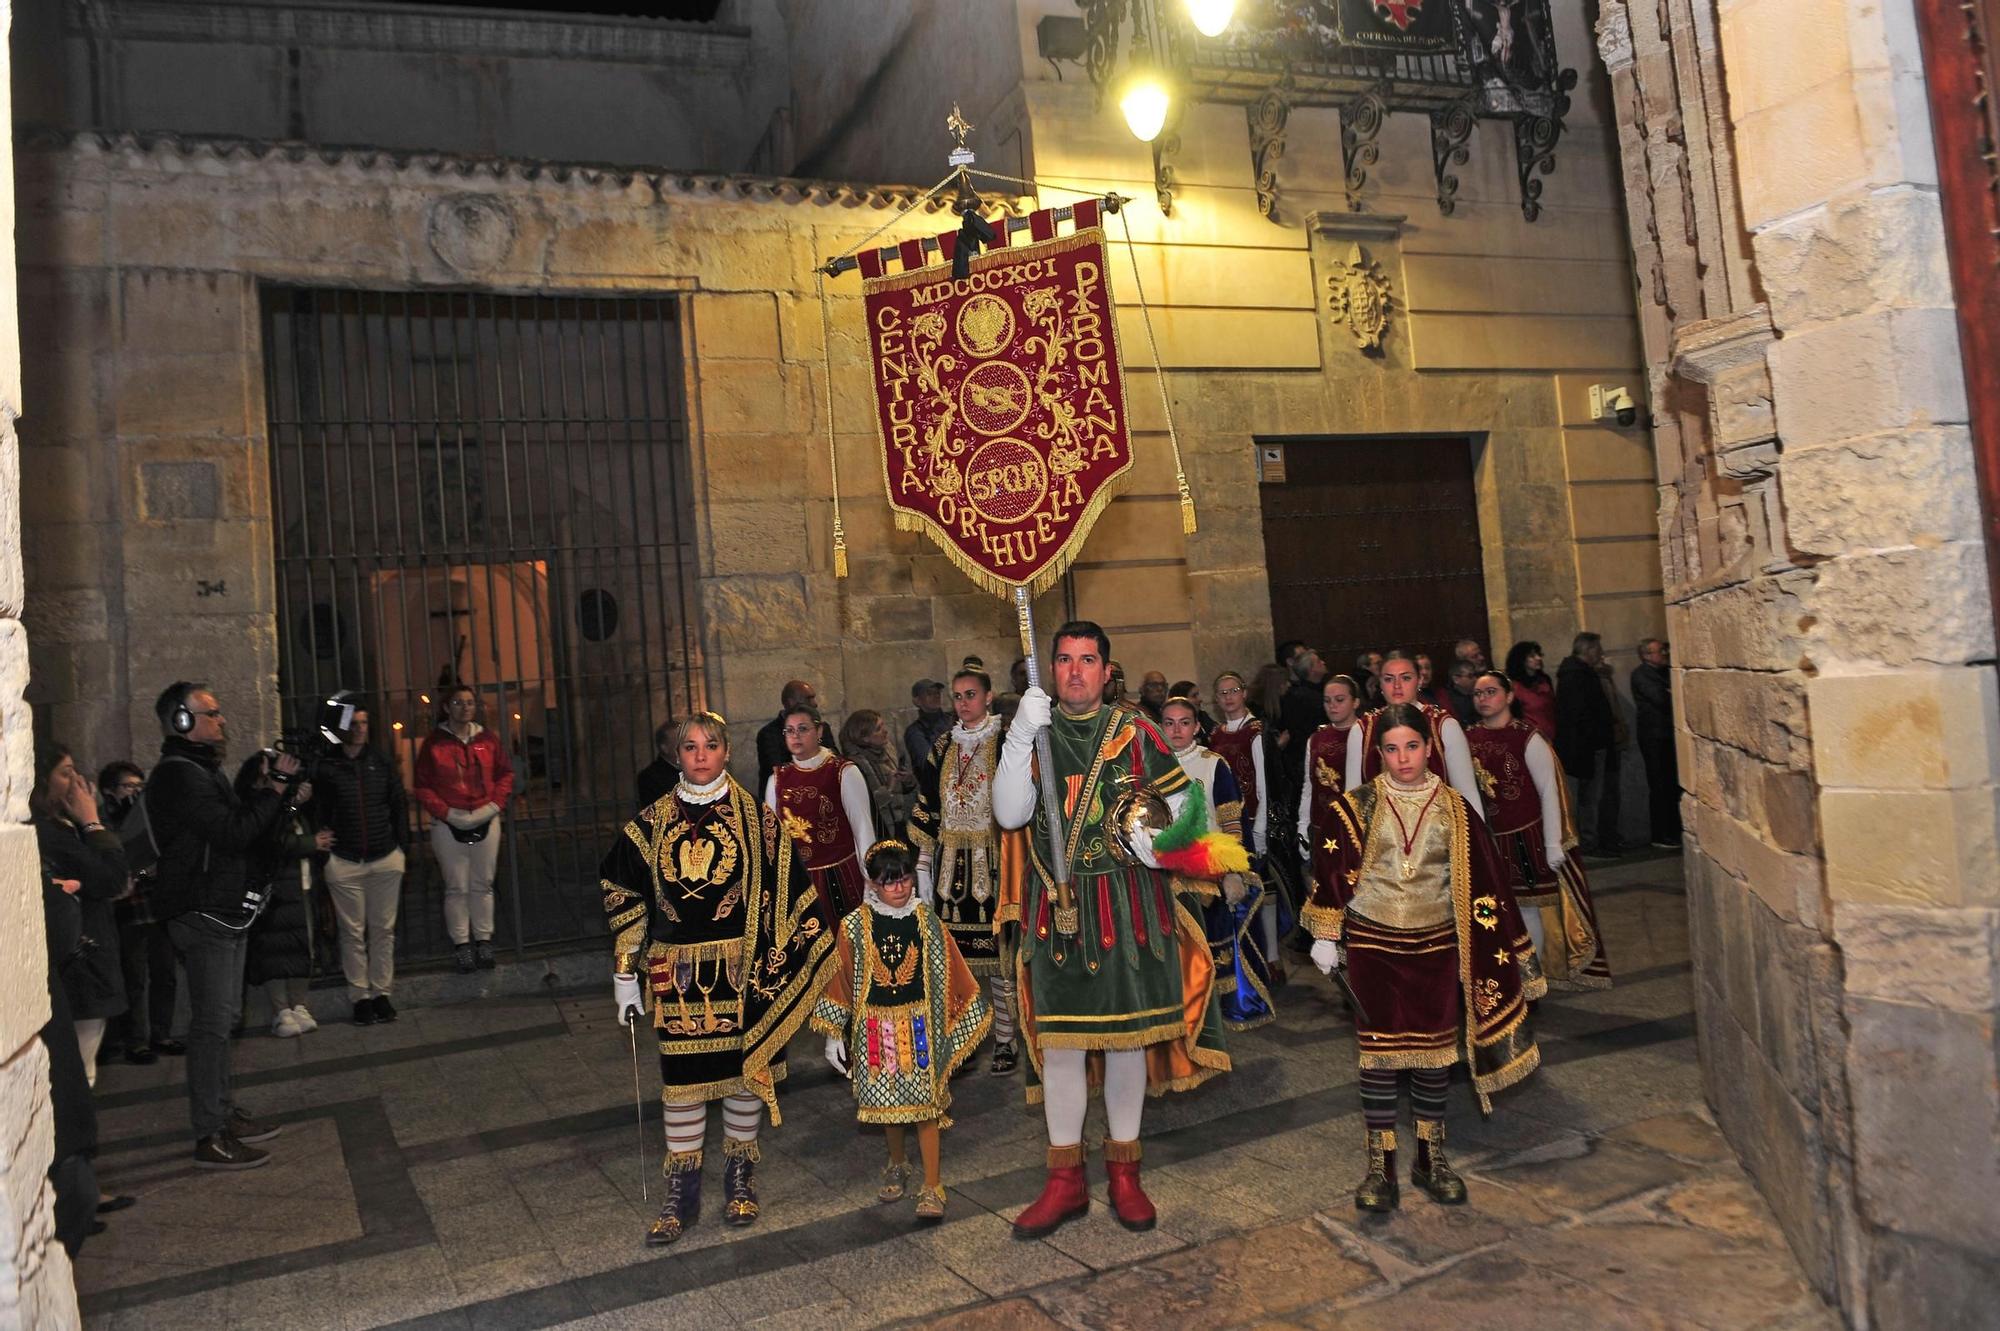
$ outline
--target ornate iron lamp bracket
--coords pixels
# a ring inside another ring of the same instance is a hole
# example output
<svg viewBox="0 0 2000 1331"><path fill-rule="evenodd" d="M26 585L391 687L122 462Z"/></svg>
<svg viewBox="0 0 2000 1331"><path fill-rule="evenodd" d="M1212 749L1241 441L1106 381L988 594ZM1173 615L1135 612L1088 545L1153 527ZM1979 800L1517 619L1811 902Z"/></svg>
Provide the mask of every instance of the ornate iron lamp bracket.
<svg viewBox="0 0 2000 1331"><path fill-rule="evenodd" d="M1465 165L1469 161L1470 141L1476 126L1476 96L1470 95L1429 113L1431 142L1437 192L1437 203L1442 216L1454 214L1460 180L1451 168Z"/></svg>
<svg viewBox="0 0 2000 1331"><path fill-rule="evenodd" d="M1290 97L1295 85L1288 71L1279 83L1246 109L1258 208L1269 220L1278 221L1278 201L1280 190L1277 167L1285 149L1285 137L1291 106Z"/></svg>
<svg viewBox="0 0 2000 1331"><path fill-rule="evenodd" d="M1164 216L1172 216L1173 198L1176 178L1174 169L1167 159L1180 150L1180 137L1177 130L1167 128L1151 143L1153 170L1157 204Z"/></svg>
<svg viewBox="0 0 2000 1331"><path fill-rule="evenodd" d="M1541 178L1554 170L1555 150L1564 128L1564 119L1571 104L1568 94L1578 83L1576 70L1564 69L1556 81L1550 112L1545 115L1529 113L1515 117L1513 122L1517 169L1523 215L1530 223L1537 220L1541 210L1540 199L1544 186Z"/></svg>
<svg viewBox="0 0 2000 1331"><path fill-rule="evenodd" d="M1361 92L1340 109L1341 137L1345 186L1351 211L1361 211L1359 194L1366 181L1368 168L1377 163L1380 153L1378 138L1388 111L1387 93L1390 88L1386 80L1380 85Z"/></svg>

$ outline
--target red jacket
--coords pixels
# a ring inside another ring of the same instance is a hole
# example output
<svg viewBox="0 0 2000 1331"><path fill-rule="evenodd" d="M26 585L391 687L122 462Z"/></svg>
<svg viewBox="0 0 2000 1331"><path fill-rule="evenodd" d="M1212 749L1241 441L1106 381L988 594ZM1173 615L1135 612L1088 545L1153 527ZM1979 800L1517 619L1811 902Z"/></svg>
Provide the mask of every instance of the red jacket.
<svg viewBox="0 0 2000 1331"><path fill-rule="evenodd" d="M413 790L420 804L433 818L444 819L452 808L471 810L490 802L504 809L512 790L514 776L508 756L494 732L481 728L467 741L462 741L441 725L426 738L416 761Z"/></svg>

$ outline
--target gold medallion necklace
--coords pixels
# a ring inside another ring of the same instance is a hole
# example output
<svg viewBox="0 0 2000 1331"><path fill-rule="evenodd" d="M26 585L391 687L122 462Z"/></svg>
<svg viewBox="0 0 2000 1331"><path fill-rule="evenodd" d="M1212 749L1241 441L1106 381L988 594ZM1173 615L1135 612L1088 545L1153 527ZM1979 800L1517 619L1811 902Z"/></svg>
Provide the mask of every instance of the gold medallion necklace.
<svg viewBox="0 0 2000 1331"><path fill-rule="evenodd" d="M1423 828L1425 819L1443 787L1443 782L1434 779L1430 792L1417 814L1414 825L1405 825L1399 806L1402 794L1391 782L1389 806L1398 828L1401 853L1399 872L1400 879L1405 882L1413 881L1418 869L1412 858L1414 845ZM1414 803L1414 791L1406 797Z"/></svg>

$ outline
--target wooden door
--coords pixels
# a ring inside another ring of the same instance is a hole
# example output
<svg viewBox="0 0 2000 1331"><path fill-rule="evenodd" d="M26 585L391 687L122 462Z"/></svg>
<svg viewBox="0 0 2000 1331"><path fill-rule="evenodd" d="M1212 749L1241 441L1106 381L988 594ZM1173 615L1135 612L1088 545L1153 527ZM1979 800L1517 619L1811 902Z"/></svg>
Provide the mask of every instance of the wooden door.
<svg viewBox="0 0 2000 1331"><path fill-rule="evenodd" d="M1475 637L1491 655L1505 648L1485 642L1489 627L1473 477L1472 444L1465 439L1310 440L1260 444L1264 480L1260 494L1275 640L1302 639L1320 651L1334 673L1351 672L1359 652L1397 647L1429 651L1442 672L1456 638ZM1268 449L1282 448L1281 468L1271 466Z"/></svg>

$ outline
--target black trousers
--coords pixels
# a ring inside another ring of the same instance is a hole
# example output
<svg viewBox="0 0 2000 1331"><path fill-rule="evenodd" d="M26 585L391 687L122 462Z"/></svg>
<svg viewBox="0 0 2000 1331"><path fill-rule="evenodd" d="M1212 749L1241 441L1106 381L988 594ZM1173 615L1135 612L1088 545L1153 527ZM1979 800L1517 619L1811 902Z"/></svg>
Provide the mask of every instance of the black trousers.
<svg viewBox="0 0 2000 1331"><path fill-rule="evenodd" d="M123 1020L123 1042L127 1049L138 1049L170 1037L177 993L176 958L164 922L120 923L119 934L120 958L128 1004Z"/></svg>
<svg viewBox="0 0 2000 1331"><path fill-rule="evenodd" d="M232 1106L230 1031L241 1016L246 940L245 932L228 929L201 915L190 913L178 916L168 924L169 936L187 972L191 1015L187 1044L186 1069L192 1131L197 1142L226 1128Z"/></svg>
<svg viewBox="0 0 2000 1331"><path fill-rule="evenodd" d="M1682 836L1676 747L1671 736L1653 739L1642 737L1639 744L1647 778L1651 839L1655 844L1668 845L1678 844Z"/></svg>
<svg viewBox="0 0 2000 1331"><path fill-rule="evenodd" d="M1595 752L1589 774L1579 777L1565 773L1571 798L1572 814L1583 850L1615 854L1620 846L1619 826L1622 803L1620 784L1620 750L1613 745Z"/></svg>

